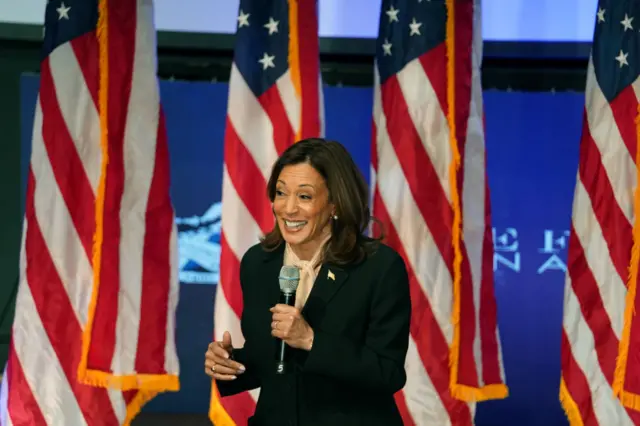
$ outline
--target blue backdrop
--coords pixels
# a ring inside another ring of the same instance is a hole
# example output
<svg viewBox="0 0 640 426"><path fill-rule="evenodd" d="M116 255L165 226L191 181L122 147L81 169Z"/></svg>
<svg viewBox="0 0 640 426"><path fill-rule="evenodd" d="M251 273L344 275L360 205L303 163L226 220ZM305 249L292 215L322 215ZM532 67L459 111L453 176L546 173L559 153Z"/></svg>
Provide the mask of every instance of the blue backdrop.
<svg viewBox="0 0 640 426"><path fill-rule="evenodd" d="M477 426L563 426L567 423L558 401L561 324L566 251L576 173L584 95L572 93L524 93L487 91L485 95L489 181L491 192L495 247L494 263L499 320L507 379L511 394L507 400L480 403L476 419ZM203 372L203 356L212 333L213 301L218 265L223 141L228 84L161 82L161 95L166 114L171 158L172 195L178 217L182 284L178 314L177 340L181 367L181 391L157 397L144 408L149 411L204 413L208 408L210 384ZM371 88L325 87L327 137L344 142L367 179L369 174L372 92ZM37 76L24 76L22 80L23 178L27 170L34 108L38 87Z"/></svg>

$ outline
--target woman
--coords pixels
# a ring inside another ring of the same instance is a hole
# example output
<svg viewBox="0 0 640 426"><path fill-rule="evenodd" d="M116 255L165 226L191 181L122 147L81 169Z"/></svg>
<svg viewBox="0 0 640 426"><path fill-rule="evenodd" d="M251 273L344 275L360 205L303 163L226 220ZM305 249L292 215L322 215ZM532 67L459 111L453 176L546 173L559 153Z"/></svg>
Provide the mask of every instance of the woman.
<svg viewBox="0 0 640 426"><path fill-rule="evenodd" d="M255 413L249 421L250 426L292 425L309 426L403 425L393 395L404 386L406 379L404 363L408 346L411 309L408 278L404 262L397 252L364 234L370 220L366 184L356 165L341 144L320 139L307 139L288 148L274 165L267 190L276 220L273 230L243 256L240 268L240 282L243 292L244 308L241 321L245 343L243 348L234 348L230 334L225 332L222 341L211 343L205 356L205 372L215 379L221 395L226 396L260 387L260 394ZM300 269L300 281L296 293L295 306L279 304L279 271L283 265L294 265ZM276 374L275 351L277 337L288 344L291 368L287 374Z"/></svg>

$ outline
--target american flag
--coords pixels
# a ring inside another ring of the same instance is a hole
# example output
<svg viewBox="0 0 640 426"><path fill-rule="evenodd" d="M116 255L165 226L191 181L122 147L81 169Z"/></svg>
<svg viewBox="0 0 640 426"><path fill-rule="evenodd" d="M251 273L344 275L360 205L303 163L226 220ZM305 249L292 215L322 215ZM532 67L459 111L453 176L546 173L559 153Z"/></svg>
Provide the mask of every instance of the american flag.
<svg viewBox="0 0 640 426"><path fill-rule="evenodd" d="M638 22L640 18L640 2L628 0L601 0L598 4L591 55L588 64L585 105L578 172L573 204L573 211L568 255L563 317L560 399L572 425L640 425L640 376L638 319L633 313L637 303L637 286L640 246L638 175L640 171L637 144L639 134L640 62L640 38Z"/></svg>
<svg viewBox="0 0 640 426"><path fill-rule="evenodd" d="M239 277L240 260L246 251L257 242L259 237L271 230L274 220L269 201L266 196L266 184L273 164L288 146L301 139L321 136L323 132L323 107L319 66L318 26L316 0L240 0L234 60L231 71L225 140L223 176L220 281L217 287L214 314L214 338L220 341L225 330L231 332L234 347L241 347L243 343L240 322L243 305ZM255 410L258 391L247 392L221 399L213 382L209 417L216 426L244 425Z"/></svg>
<svg viewBox="0 0 640 426"><path fill-rule="evenodd" d="M145 402L163 390L178 390L179 366L174 341L176 308L178 296L176 227L169 192L169 164L164 119L160 106L156 70L156 48L152 0L50 0L47 5L39 92L35 111L20 264L20 281L8 360L0 394L0 421L2 425L65 425L112 426L130 423Z"/></svg>
<svg viewBox="0 0 640 426"><path fill-rule="evenodd" d="M475 401L506 397L507 393L497 324L492 265L493 253L488 186L486 181L482 93L480 74L482 43L479 2L471 0L383 0L375 63L372 160L373 212L383 225L387 242L403 256L408 267L413 309L409 350L406 363L407 383L396 399L406 425L452 424L457 426L473 424Z"/></svg>

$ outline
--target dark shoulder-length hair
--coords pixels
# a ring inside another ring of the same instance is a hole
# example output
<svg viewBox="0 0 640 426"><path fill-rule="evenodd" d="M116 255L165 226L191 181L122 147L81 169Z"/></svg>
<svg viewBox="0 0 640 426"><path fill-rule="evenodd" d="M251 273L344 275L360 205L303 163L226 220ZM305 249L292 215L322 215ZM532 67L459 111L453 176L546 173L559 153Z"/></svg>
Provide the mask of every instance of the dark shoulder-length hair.
<svg viewBox="0 0 640 426"><path fill-rule="evenodd" d="M274 164L267 186L267 196L272 203L275 199L277 182L284 167L304 163L311 165L324 179L329 193L329 202L334 203L336 219L331 219L332 233L331 238L324 248L323 261L340 265L359 262L375 251L383 237L381 231L379 237L366 236L368 226L371 220L375 220L370 214L368 190L365 180L347 150L338 142L317 138L310 138L298 142L289 147ZM261 246L268 251L273 251L283 244L283 238L276 219L273 229L261 239Z"/></svg>

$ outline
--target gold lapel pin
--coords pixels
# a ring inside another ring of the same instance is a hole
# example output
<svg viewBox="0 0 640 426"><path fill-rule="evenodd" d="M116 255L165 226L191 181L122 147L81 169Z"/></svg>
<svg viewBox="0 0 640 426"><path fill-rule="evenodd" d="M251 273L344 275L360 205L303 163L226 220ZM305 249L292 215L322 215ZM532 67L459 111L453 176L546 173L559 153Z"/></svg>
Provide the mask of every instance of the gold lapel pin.
<svg viewBox="0 0 640 426"><path fill-rule="evenodd" d="M328 273L328 279L334 280L335 282L335 276L333 272L329 270Z"/></svg>

